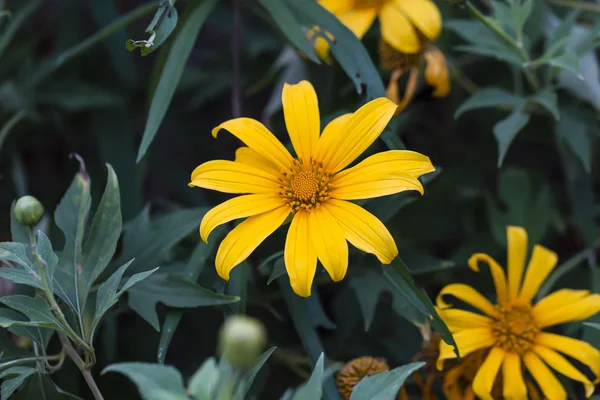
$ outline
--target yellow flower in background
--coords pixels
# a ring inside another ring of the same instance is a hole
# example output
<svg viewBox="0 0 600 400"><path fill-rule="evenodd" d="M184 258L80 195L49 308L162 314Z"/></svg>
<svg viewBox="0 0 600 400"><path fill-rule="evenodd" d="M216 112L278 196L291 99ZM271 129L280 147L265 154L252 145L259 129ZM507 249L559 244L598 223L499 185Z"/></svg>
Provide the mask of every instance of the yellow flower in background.
<svg viewBox="0 0 600 400"><path fill-rule="evenodd" d="M310 295L318 259L334 281L344 279L348 264L348 241L360 250L373 254L384 264L389 264L399 253L393 238L382 222L363 208L349 201L383 196L413 189L423 194L423 187L417 177L435 170L428 157L412 151L392 150L372 155L351 168L345 169L378 138L394 114L397 105L385 98L378 98L366 104L354 113L342 115L330 122L320 135L320 118L316 93L309 82L303 81L295 85L285 84L282 95L284 117L288 133L297 157L293 157L278 139L260 122L249 118L238 118L227 121L213 129L212 134L216 137L221 128L229 131L248 146L237 149L235 161L217 160L206 162L192 172L190 185L235 194L245 194L227 201L210 210L204 217L200 226L200 237L206 241L214 228L235 219L247 218L232 230L220 244L216 257L216 270L222 278L228 280L232 269L243 261L271 234L286 221L289 215L293 215L286 239L284 258L286 269L294 292L305 297Z"/></svg>
<svg viewBox="0 0 600 400"><path fill-rule="evenodd" d="M411 54L407 54L397 51L385 41L381 39L379 48L380 62L383 68L392 72L386 93L387 97L398 105L397 113L403 110L410 102L416 89L419 75L419 68L421 64L426 63L425 74L425 80L433 89L432 95L439 98L447 96L450 91L450 82L448 69L445 57L441 51L436 47L430 44L426 44L419 53ZM398 81L408 70L409 78L403 96L400 98L400 90L398 86Z"/></svg>
<svg viewBox="0 0 600 400"><path fill-rule="evenodd" d="M442 26L441 15L435 3L430 0L319 0L320 4L334 15L361 40L377 16L380 22L382 38L395 49L400 52L408 54L416 53L421 50L423 40L431 41L438 37Z"/></svg>
<svg viewBox="0 0 600 400"><path fill-rule="evenodd" d="M496 261L487 254L479 253L472 256L468 263L472 270L479 271L478 261L485 261L490 268L497 295L497 305L493 304L471 286L464 284L451 284L443 288L437 299L438 313L452 332L462 358L482 349L489 349L473 380L472 388L475 395L483 399L493 400L491 393L497 378L502 378L504 398L513 400L528 399L528 386L523 377L523 370L527 369L547 399L567 399L564 388L549 367L569 378L583 383L588 398L594 392L594 385L586 376L572 365L563 355L571 357L586 366L598 383L600 376L600 352L585 342L542 330L563 323L584 320L600 311L600 294L592 294L586 290L561 289L545 297L534 305L532 301L540 286L557 264L557 255L543 246L535 245L526 270L525 263L528 246L527 234L523 228L508 226L507 231L508 255L507 276ZM454 308L443 299L446 295L451 295L482 311L485 315ZM441 341L437 368L442 370L445 360L457 358L452 347Z"/></svg>

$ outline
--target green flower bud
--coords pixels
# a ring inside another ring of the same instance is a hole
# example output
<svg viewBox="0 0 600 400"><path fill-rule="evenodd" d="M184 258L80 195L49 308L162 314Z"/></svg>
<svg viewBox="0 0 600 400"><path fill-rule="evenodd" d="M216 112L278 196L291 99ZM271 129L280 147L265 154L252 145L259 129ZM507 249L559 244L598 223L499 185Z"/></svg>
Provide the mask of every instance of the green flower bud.
<svg viewBox="0 0 600 400"><path fill-rule="evenodd" d="M266 331L263 325L259 320L245 316L236 315L228 318L221 328L219 338L219 353L223 359L236 369L242 370L246 370L252 367L261 353L266 343Z"/></svg>
<svg viewBox="0 0 600 400"><path fill-rule="evenodd" d="M13 211L15 217L18 222L24 225L31 226L35 225L40 220L44 213L44 209L42 205L35 197L31 196L23 196L17 200Z"/></svg>

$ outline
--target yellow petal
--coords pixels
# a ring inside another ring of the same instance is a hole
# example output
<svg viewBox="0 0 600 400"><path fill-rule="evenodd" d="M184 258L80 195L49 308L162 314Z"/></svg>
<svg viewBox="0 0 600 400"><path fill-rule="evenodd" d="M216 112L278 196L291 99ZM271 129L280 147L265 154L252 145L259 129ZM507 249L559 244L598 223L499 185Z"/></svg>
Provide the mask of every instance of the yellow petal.
<svg viewBox="0 0 600 400"><path fill-rule="evenodd" d="M489 328L473 328L458 332L453 334L453 337L458 347L460 356L464 357L477 350L489 347L494 344L494 339ZM440 353L436 365L438 370L442 369L444 360L449 359L455 359L454 347L445 343L444 341L440 341Z"/></svg>
<svg viewBox="0 0 600 400"><path fill-rule="evenodd" d="M437 308L438 313L443 320L452 332L458 331L471 328L482 328L489 327L492 322L492 319L482 315L468 311L450 308L448 309L443 309Z"/></svg>
<svg viewBox="0 0 600 400"><path fill-rule="evenodd" d="M538 324L542 327L547 327L563 323L584 320L600 312L600 294L593 294L582 298L574 302L563 304L560 306L543 314L540 313L536 310L534 315Z"/></svg>
<svg viewBox="0 0 600 400"><path fill-rule="evenodd" d="M549 313L567 304L571 304L589 295L591 293L586 290L561 289L550 294L544 298L534 306L533 311L536 320L540 317L542 318Z"/></svg>
<svg viewBox="0 0 600 400"><path fill-rule="evenodd" d="M251 166L268 172L274 176L278 176L281 170L267 159L262 156L256 151L247 147L241 147L236 150L235 155L235 162Z"/></svg>
<svg viewBox="0 0 600 400"><path fill-rule="evenodd" d="M405 14L413 25L430 40L435 40L440 34L442 23L441 15L435 3L429 0L392 0L393 5Z"/></svg>
<svg viewBox="0 0 600 400"><path fill-rule="evenodd" d="M322 204L333 216L344 230L346 239L357 248L365 252L375 255L382 264L389 264L397 256L398 252L396 245L393 238L383 223L373 215L363 208L355 204L345 201L331 199Z"/></svg>
<svg viewBox="0 0 600 400"><path fill-rule="evenodd" d="M558 372L574 380L581 382L585 386L586 397L590 397L594 391L594 385L587 378L587 377L578 370L566 359L555 351L543 346L537 345L534 349L538 356L552 368Z"/></svg>
<svg viewBox="0 0 600 400"><path fill-rule="evenodd" d="M530 303L541 285L556 265L558 258L556 253L539 245L534 246L534 247L530 261L528 265L524 280L519 297L519 301L525 303Z"/></svg>
<svg viewBox="0 0 600 400"><path fill-rule="evenodd" d="M453 305L447 303L443 300L443 296L448 295L452 295L491 316L495 316L496 312L493 305L482 295L477 290L470 286L465 284L451 284L444 287L437 296L436 303L439 308L444 309L451 307Z"/></svg>
<svg viewBox="0 0 600 400"><path fill-rule="evenodd" d="M507 231L508 259L508 295L509 299L517 299L521 283L527 250L527 233L522 227L508 226Z"/></svg>
<svg viewBox="0 0 600 400"><path fill-rule="evenodd" d="M410 67L408 81L405 88L403 97L400 100L400 92L398 86L398 81L404 72L404 69L397 69L392 72L388 86L386 90L386 97L398 105L394 115L398 115L409 104L412 99L416 89L419 78L419 71L417 67Z"/></svg>
<svg viewBox="0 0 600 400"><path fill-rule="evenodd" d="M435 167L431 163L430 158L418 152L406 150L389 150L380 152L368 157L355 166L346 170L339 172L334 178L341 178L363 168L372 167L377 167L381 169L388 169L391 173L400 172L406 173L416 178L428 173L435 171Z"/></svg>
<svg viewBox="0 0 600 400"><path fill-rule="evenodd" d="M354 33L359 39L363 38L365 34L373 23L377 14L376 8L364 8L362 9L355 9L351 11L337 15L337 16L341 23Z"/></svg>
<svg viewBox="0 0 600 400"><path fill-rule="evenodd" d="M435 97L444 97L448 95L450 91L450 84L449 73L445 57L441 51L434 46L429 46L428 50L423 54L427 62L427 66L425 70L425 79L428 84L434 88L432 95Z"/></svg>
<svg viewBox="0 0 600 400"><path fill-rule="evenodd" d="M595 348L588 343L580 340L574 339L565 336L543 332L538 335L536 339L537 344L556 350L574 359L575 359L589 367L598 380L600 378L600 351Z"/></svg>
<svg viewBox="0 0 600 400"><path fill-rule="evenodd" d="M468 262L469 267L474 271L479 272L479 268L478 263L481 261L486 262L490 268L494 283L497 295L498 301L501 304L505 304L507 301L507 295L506 278L503 270L501 266L490 256L486 254L482 253L478 253L471 256Z"/></svg>
<svg viewBox="0 0 600 400"><path fill-rule="evenodd" d="M309 212L309 230L311 238L311 244L323 266L329 274L332 280L337 282L343 279L346 273L348 265L348 246L345 238L345 234L344 230L330 212L326 208L321 206L314 209Z"/></svg>
<svg viewBox="0 0 600 400"><path fill-rule="evenodd" d="M249 118L237 118L225 122L219 125L212 130L212 134L215 138L221 129L225 129L235 136L249 147L270 161L280 169L288 169L292 164L292 158L290 154L280 141L259 121Z"/></svg>
<svg viewBox="0 0 600 400"><path fill-rule="evenodd" d="M294 292L301 297L309 297L311 293L311 288L316 270L317 261L317 257L311 244L309 226L309 216L307 211L300 211L295 214L290 225L285 244L284 259L291 286Z"/></svg>
<svg viewBox="0 0 600 400"><path fill-rule="evenodd" d="M324 164L326 170L334 173L339 171L344 168L364 152L380 135L394 114L397 107L393 102L385 98L378 98L367 103L357 110L343 125L342 129L332 129L330 134L322 137L319 143L319 148L316 159ZM334 131L337 135L333 135Z"/></svg>
<svg viewBox="0 0 600 400"><path fill-rule="evenodd" d="M503 386L503 394L505 399L510 400L527 400L527 389L522 372L520 356L515 353L506 353L503 363L503 369L502 373L504 385Z"/></svg>
<svg viewBox="0 0 600 400"><path fill-rule="evenodd" d="M192 172L190 186L195 186L215 190L226 193L264 193L275 194L279 192L279 184L276 177L265 170L261 170L247 165L225 160L213 160L200 165Z"/></svg>
<svg viewBox="0 0 600 400"><path fill-rule="evenodd" d="M354 0L319 0L318 3L323 7L333 14L336 15L350 11L354 8L355 3Z"/></svg>
<svg viewBox="0 0 600 400"><path fill-rule="evenodd" d="M536 354L532 352L528 352L523 359L527 368L538 384L538 385L548 400L566 400L567 396L565 391L561 384L551 371Z"/></svg>
<svg viewBox="0 0 600 400"><path fill-rule="evenodd" d="M285 121L288 133L294 148L299 159L303 160L305 163L309 163L313 152L316 148L320 132L320 119L317 95L312 85L307 81L302 81L297 84L292 85L285 83L282 92L282 102Z"/></svg>
<svg viewBox="0 0 600 400"><path fill-rule="evenodd" d="M285 201L281 196L268 194L253 194L249 195L239 196L222 203L208 211L203 218L200 225L200 233L202 240L207 241L209 235L217 226L239 218L244 218L264 213L275 209L285 205Z"/></svg>
<svg viewBox="0 0 600 400"><path fill-rule="evenodd" d="M443 387L442 387L444 395L448 400L463 400L463 388L461 384L464 372L464 364L461 363L447 371L444 372L443 377Z"/></svg>
<svg viewBox="0 0 600 400"><path fill-rule="evenodd" d="M215 262L217 272L222 279L229 280L230 272L233 268L242 262L270 235L285 221L291 210L287 205L265 213L247 218L233 229L222 241L218 249Z"/></svg>
<svg viewBox="0 0 600 400"><path fill-rule="evenodd" d="M337 117L328 123L324 129L320 137L314 159L322 162L330 159L335 151L338 142L343 136L345 131L344 130L345 126L352 116L352 113L347 113Z"/></svg>
<svg viewBox="0 0 600 400"><path fill-rule="evenodd" d="M384 40L394 48L400 52L408 54L416 53L421 49L421 44L416 31L411 23L401 10L396 5L394 1L389 1L381 10L379 14L381 29L381 34Z"/></svg>
<svg viewBox="0 0 600 400"><path fill-rule="evenodd" d="M330 182L330 194L332 198L343 200L356 200L380 197L410 190L418 191L420 194L424 194L424 188L418 179L406 173L397 172L392 174L388 169L382 170L377 166L372 166L356 170L342 178L334 177Z"/></svg>
<svg viewBox="0 0 600 400"><path fill-rule="evenodd" d="M492 400L491 391L505 356L505 352L501 348L493 347L487 357L479 369L473 381L473 389L476 395L485 400Z"/></svg>

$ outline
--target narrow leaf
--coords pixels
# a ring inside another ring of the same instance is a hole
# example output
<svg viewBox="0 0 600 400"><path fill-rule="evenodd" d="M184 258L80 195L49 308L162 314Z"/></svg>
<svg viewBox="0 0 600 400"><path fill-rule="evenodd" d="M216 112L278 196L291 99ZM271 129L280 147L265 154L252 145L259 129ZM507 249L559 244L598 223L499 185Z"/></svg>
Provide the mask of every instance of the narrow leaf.
<svg viewBox="0 0 600 400"><path fill-rule="evenodd" d="M201 366L194 374L190 380L188 388L188 392L196 399L201 400L211 400L211 394L216 388L219 381L219 369L216 360L212 357L204 361L204 362Z"/></svg>
<svg viewBox="0 0 600 400"><path fill-rule="evenodd" d="M11 395L22 385L27 378L35 373L37 369L33 368L20 366L9 368L1 372L0 373L0 380L3 380L2 384L0 388L1 400L8 400ZM18 375L16 377L8 379L6 378L14 375Z"/></svg>
<svg viewBox="0 0 600 400"><path fill-rule="evenodd" d="M188 400L181 375L174 367L156 364L142 363L120 363L108 366L101 373L114 372L120 373L128 377L137 387L142 397L146 400Z"/></svg>
<svg viewBox="0 0 600 400"><path fill-rule="evenodd" d="M578 78L582 81L584 79L580 71L580 63L579 56L575 52L571 51L566 51L566 52L557 57L551 59L547 61L548 64L561 69L571 72Z"/></svg>
<svg viewBox="0 0 600 400"><path fill-rule="evenodd" d="M178 15L177 10L169 0L163 0L160 6L157 10L153 19L145 32L151 36L146 40L137 40L135 41L131 39L126 43L127 50L132 51L139 47L142 56L145 56L153 52L161 46L171 34L177 25Z"/></svg>
<svg viewBox="0 0 600 400"><path fill-rule="evenodd" d="M46 300L39 296L34 298L23 295L13 295L0 298L0 303L4 304L13 309L25 315L29 320L25 325L32 325L57 329L63 329L62 325L53 314ZM0 326L7 327L13 324L11 323L4 322L2 317L0 315ZM16 325L22 325L24 324L18 323Z"/></svg>
<svg viewBox="0 0 600 400"><path fill-rule="evenodd" d="M352 392L350 400L389 400L394 398L405 381L409 376L417 370L425 365L424 361L395 368L389 371L382 372L371 376L367 376L360 380Z"/></svg>
<svg viewBox="0 0 600 400"><path fill-rule="evenodd" d="M240 385L238 387L235 394L234 400L245 400L246 396L252 385L257 375L263 366L272 354L276 349L276 347L272 347L263 353L258 359L253 367L242 376Z"/></svg>
<svg viewBox="0 0 600 400"><path fill-rule="evenodd" d="M306 383L299 387L292 398L292 400L321 400L323 392L322 387L323 376L324 366L324 353L321 354L314 368L310 378Z"/></svg>
<svg viewBox="0 0 600 400"><path fill-rule="evenodd" d="M486 108L506 106L513 107L521 103L522 99L521 97L497 88L485 88L478 91L461 104L454 114L455 119L459 118L464 113L471 110Z"/></svg>
<svg viewBox="0 0 600 400"><path fill-rule="evenodd" d="M113 305L117 303L119 296L117 293L119 284L124 273L129 266L133 261L133 259L118 269L113 275L98 288L96 299L96 306L92 324L91 332L94 332L97 325L102 317Z"/></svg>
<svg viewBox="0 0 600 400"><path fill-rule="evenodd" d="M217 2L217 0L205 0L191 3L189 7L193 7L188 19L184 21L171 46L151 103L145 128L137 157L138 164L145 154L153 140L164 117L174 94L198 34L202 26Z"/></svg>
<svg viewBox="0 0 600 400"><path fill-rule="evenodd" d="M502 166L504 158L510 145L517 134L529 121L530 115L525 113L524 110L525 102L521 100L521 104L516 106L512 113L506 118L497 123L493 128L494 135L498 143L498 167Z"/></svg>

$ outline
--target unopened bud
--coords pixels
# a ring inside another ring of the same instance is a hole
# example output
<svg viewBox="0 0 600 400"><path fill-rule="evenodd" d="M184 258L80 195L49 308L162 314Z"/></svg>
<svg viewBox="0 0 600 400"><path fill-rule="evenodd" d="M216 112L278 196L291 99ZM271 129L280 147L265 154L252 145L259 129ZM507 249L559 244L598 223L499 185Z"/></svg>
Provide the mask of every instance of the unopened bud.
<svg viewBox="0 0 600 400"><path fill-rule="evenodd" d="M219 352L222 358L226 361L233 367L240 370L246 370L252 367L261 353L266 343L266 331L263 325L259 320L250 317L237 315L228 318L221 328L219 339Z"/></svg>
<svg viewBox="0 0 600 400"><path fill-rule="evenodd" d="M14 209L14 215L17 221L22 224L28 226L32 226L36 224L40 220L44 213L44 209L42 205L35 197L31 196L23 196L17 200Z"/></svg>

